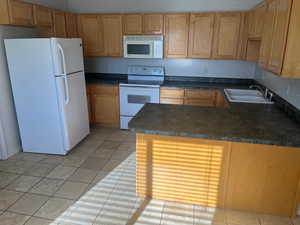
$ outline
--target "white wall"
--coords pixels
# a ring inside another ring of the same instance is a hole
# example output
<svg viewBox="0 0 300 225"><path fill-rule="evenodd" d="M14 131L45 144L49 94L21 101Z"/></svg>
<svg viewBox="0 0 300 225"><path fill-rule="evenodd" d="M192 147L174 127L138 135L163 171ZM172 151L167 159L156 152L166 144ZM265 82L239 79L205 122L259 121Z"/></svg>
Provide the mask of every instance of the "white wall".
<svg viewBox="0 0 300 225"><path fill-rule="evenodd" d="M282 78L269 72L267 72L261 69L258 65L256 71L255 79L273 91L281 97L286 100L300 110L300 79L296 79Z"/></svg>
<svg viewBox="0 0 300 225"><path fill-rule="evenodd" d="M254 63L246 62L242 61L216 60L204 60L182 59L164 59L160 60L146 59L136 59L114 58L104 58L90 57L85 59L85 68L86 72L95 73L116 73L127 74L127 69L129 65L138 65L159 66L163 66L165 69L166 75L177 76L191 76L195 77L199 76L204 77L211 77L234 78L254 78L256 68Z"/></svg>
<svg viewBox="0 0 300 225"><path fill-rule="evenodd" d="M195 11L210 11L239 10L243 10L251 8L262 1L260 0L68 0L69 9L76 12L85 13L91 13L114 12L172 12Z"/></svg>
<svg viewBox="0 0 300 225"><path fill-rule="evenodd" d="M19 151L21 147L20 142L17 122L15 112L8 71L6 58L4 44L4 39L9 38L30 38L35 36L36 30L32 28L19 27L13 26L0 26L0 127L3 129L0 129L0 148L1 152L0 157L5 158L10 156ZM67 6L67 0L25 0L35 3L43 4L51 7L56 8L65 9Z"/></svg>

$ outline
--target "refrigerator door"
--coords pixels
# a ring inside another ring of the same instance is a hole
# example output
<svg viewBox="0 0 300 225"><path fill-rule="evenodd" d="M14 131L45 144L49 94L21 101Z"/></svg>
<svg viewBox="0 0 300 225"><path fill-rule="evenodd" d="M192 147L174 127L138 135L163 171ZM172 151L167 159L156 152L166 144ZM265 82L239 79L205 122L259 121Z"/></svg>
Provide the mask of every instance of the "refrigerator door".
<svg viewBox="0 0 300 225"><path fill-rule="evenodd" d="M52 38L51 40L53 56L54 66L55 75L58 76L75 73L75 72L84 71L83 56L83 52L82 43L81 39L77 38L72 39Z"/></svg>
<svg viewBox="0 0 300 225"><path fill-rule="evenodd" d="M88 113L87 102L86 90L85 77L83 72L79 72L71 75L66 76L56 77L56 82L59 101L59 107L61 114L61 120L63 128L64 144L66 151L70 150L84 138L90 133Z"/></svg>

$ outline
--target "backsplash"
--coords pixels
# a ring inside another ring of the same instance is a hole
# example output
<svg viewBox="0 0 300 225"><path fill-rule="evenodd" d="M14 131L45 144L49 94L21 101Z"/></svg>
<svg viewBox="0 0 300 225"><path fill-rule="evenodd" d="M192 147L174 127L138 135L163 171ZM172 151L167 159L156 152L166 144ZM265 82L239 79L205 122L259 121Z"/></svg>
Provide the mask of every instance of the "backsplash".
<svg viewBox="0 0 300 225"><path fill-rule="evenodd" d="M130 65L137 65L160 66L164 66L166 71L166 75L173 76L181 76L204 77L238 78L250 79L254 78L256 68L255 63L241 61L219 60L205 60L183 59L137 59L115 58L108 58L86 57L85 60L85 68L86 72L93 73L108 73L127 74L127 67Z"/></svg>
<svg viewBox="0 0 300 225"><path fill-rule="evenodd" d="M279 96L281 97L300 110L300 79L296 79L282 78L273 74L269 72L267 72L261 69L261 67L257 65L256 67L255 80L262 84L273 91Z"/></svg>

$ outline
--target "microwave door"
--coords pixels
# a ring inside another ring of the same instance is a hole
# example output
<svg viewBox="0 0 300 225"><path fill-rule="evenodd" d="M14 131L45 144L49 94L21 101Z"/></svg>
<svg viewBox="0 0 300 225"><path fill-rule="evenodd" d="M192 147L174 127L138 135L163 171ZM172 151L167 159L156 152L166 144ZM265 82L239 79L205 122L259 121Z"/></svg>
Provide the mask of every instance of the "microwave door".
<svg viewBox="0 0 300 225"><path fill-rule="evenodd" d="M136 42L127 42L124 49L125 50L125 54L124 55L129 58L152 58L154 49L153 48L153 42L140 42L134 41Z"/></svg>

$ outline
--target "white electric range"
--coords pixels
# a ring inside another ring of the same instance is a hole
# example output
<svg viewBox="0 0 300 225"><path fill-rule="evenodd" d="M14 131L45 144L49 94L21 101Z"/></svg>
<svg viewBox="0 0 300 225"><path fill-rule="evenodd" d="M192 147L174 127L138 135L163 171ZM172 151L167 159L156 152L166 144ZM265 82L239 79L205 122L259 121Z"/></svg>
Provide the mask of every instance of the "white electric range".
<svg viewBox="0 0 300 225"><path fill-rule="evenodd" d="M164 75L165 75L163 67L143 66L128 66L128 82L120 83L120 129L128 129L128 124L130 121L140 110L146 103L160 103L160 87L164 81Z"/></svg>

